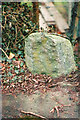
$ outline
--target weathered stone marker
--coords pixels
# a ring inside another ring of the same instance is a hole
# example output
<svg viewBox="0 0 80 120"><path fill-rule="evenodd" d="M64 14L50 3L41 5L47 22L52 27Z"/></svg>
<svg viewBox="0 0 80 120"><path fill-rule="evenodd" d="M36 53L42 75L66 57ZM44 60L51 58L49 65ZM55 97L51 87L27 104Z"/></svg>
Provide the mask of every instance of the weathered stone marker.
<svg viewBox="0 0 80 120"><path fill-rule="evenodd" d="M43 34L39 32L40 33L36 32L38 33L33 33L28 36L25 41L25 54L26 64L29 69L33 74L37 73L40 74L44 74L49 75L55 78L56 77L58 77L62 75L62 74L66 75L65 74L71 73L70 72L75 70L76 66L75 68L75 63L73 54L73 50L71 44L69 40L62 37L56 35L52 35L48 33L43 33Z"/></svg>

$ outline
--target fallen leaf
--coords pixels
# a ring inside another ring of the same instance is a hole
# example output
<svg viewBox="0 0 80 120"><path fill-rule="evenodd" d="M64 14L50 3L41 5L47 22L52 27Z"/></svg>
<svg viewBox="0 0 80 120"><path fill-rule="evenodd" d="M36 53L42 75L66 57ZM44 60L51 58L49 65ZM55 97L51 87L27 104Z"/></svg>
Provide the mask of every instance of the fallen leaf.
<svg viewBox="0 0 80 120"><path fill-rule="evenodd" d="M0 70L5 70L5 67L2 67Z"/></svg>
<svg viewBox="0 0 80 120"><path fill-rule="evenodd" d="M72 74L70 74L69 77L70 79L72 76Z"/></svg>
<svg viewBox="0 0 80 120"><path fill-rule="evenodd" d="M16 55L10 52L10 54L8 58L11 59Z"/></svg>
<svg viewBox="0 0 80 120"><path fill-rule="evenodd" d="M5 65L3 63L0 63L0 68L1 68Z"/></svg>
<svg viewBox="0 0 80 120"><path fill-rule="evenodd" d="M24 70L26 66L25 67L25 63L23 66Z"/></svg>
<svg viewBox="0 0 80 120"><path fill-rule="evenodd" d="M17 64L17 67L20 68L20 62L22 61L19 61L15 60L14 63Z"/></svg>

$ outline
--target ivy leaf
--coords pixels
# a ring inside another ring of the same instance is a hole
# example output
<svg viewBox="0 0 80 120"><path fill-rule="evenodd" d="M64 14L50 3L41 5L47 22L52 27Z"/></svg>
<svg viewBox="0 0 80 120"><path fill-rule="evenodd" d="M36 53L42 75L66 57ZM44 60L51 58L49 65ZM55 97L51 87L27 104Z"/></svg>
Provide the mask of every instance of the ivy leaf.
<svg viewBox="0 0 80 120"><path fill-rule="evenodd" d="M18 51L18 55L21 55L22 53L22 51Z"/></svg>
<svg viewBox="0 0 80 120"><path fill-rule="evenodd" d="M23 73L24 71L24 69L21 69L20 72Z"/></svg>
<svg viewBox="0 0 80 120"><path fill-rule="evenodd" d="M19 70L15 70L15 73L18 74L19 74Z"/></svg>
<svg viewBox="0 0 80 120"><path fill-rule="evenodd" d="M12 73L10 72L7 73L9 74L7 75L12 76Z"/></svg>
<svg viewBox="0 0 80 120"><path fill-rule="evenodd" d="M27 33L30 31L28 29L24 31Z"/></svg>
<svg viewBox="0 0 80 120"><path fill-rule="evenodd" d="M24 64L22 61L20 65L22 67Z"/></svg>
<svg viewBox="0 0 80 120"><path fill-rule="evenodd" d="M15 66L12 64L10 64L10 67Z"/></svg>
<svg viewBox="0 0 80 120"><path fill-rule="evenodd" d="M12 78L12 82L13 81L17 80L17 76L14 76L14 78Z"/></svg>

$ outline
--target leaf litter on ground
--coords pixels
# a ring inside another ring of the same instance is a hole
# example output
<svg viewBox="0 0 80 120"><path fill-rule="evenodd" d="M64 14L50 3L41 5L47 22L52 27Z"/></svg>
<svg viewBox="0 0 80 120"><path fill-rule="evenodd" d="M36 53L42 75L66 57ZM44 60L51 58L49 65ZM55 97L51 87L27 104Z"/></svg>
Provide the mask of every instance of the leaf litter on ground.
<svg viewBox="0 0 80 120"><path fill-rule="evenodd" d="M79 79L78 81L79 77L79 74L77 72L73 72L68 75L64 76L63 74L61 77L53 79L53 78L44 74L39 74L33 75L28 69L26 65L24 60L22 59L21 59L15 58L17 59L13 59L10 61L5 62L7 61L5 61L1 62L0 60L0 65L2 65L0 69L0 73L2 74L1 82L2 92L7 94L11 93L14 94L14 93L16 94L22 92L24 95L24 93L28 94L32 94L33 93L37 90L39 90L43 92L45 92L50 89L55 87L57 91L58 89L59 91L58 87L67 86L77 86L77 90L79 91Z"/></svg>

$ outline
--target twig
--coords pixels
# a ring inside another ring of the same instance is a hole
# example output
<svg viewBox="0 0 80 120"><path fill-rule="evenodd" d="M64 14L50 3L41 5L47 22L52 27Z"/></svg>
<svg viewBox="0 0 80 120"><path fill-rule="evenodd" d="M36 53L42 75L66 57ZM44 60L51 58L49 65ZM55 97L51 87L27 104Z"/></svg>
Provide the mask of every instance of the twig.
<svg viewBox="0 0 80 120"><path fill-rule="evenodd" d="M5 15L5 22L4 27L5 29L6 24L6 20L7 22L6 17Z"/></svg>
<svg viewBox="0 0 80 120"><path fill-rule="evenodd" d="M4 54L5 54L8 59L10 59L6 53L2 48L0 48Z"/></svg>
<svg viewBox="0 0 80 120"><path fill-rule="evenodd" d="M64 106L69 106L70 107L72 105L63 105L63 104L59 106L55 106L51 111L50 109L50 113L54 113L56 109L57 115L59 118L60 116L59 111L63 109Z"/></svg>
<svg viewBox="0 0 80 120"><path fill-rule="evenodd" d="M47 119L45 117L32 112L27 112L22 110L19 112L26 114L28 114L39 117L43 119Z"/></svg>
<svg viewBox="0 0 80 120"><path fill-rule="evenodd" d="M57 112L57 115L59 118L60 114L59 116L59 111L57 106L55 106L55 108Z"/></svg>
<svg viewBox="0 0 80 120"><path fill-rule="evenodd" d="M15 26L16 32L16 36L15 43L17 39L17 26Z"/></svg>

